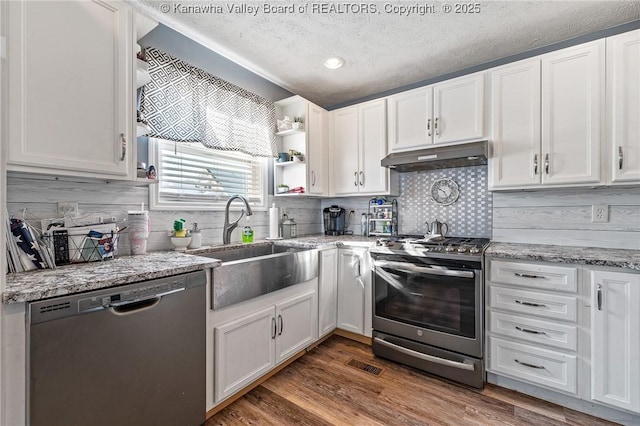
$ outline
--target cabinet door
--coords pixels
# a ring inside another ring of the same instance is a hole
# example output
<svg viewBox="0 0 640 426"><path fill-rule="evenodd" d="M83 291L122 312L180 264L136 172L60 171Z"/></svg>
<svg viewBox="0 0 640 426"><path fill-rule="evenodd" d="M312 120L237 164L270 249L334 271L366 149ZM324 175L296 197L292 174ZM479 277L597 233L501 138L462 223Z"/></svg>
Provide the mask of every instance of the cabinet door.
<svg viewBox="0 0 640 426"><path fill-rule="evenodd" d="M8 105L9 138L8 161L12 169L71 175L94 175L127 176L129 172L129 156L132 150L133 108L132 69L132 19L129 7L120 2L100 2L86 1L52 2L17 1L8 3L10 25L8 39L9 88Z"/></svg>
<svg viewBox="0 0 640 426"><path fill-rule="evenodd" d="M599 271L591 271L592 292L591 309L591 383L592 399L632 411L640 412L640 341L640 309L640 274Z"/></svg>
<svg viewBox="0 0 640 426"><path fill-rule="evenodd" d="M434 86L434 143L441 143L484 138L484 73L474 75L457 78Z"/></svg>
<svg viewBox="0 0 640 426"><path fill-rule="evenodd" d="M319 336L322 337L335 329L337 320L337 283L338 249L334 248L333 249L325 250L319 252L319 310Z"/></svg>
<svg viewBox="0 0 640 426"><path fill-rule="evenodd" d="M618 35L607 39L607 90L609 105L607 109L610 114L608 136L611 142L611 158L612 182L640 182L640 46L640 30Z"/></svg>
<svg viewBox="0 0 640 426"><path fill-rule="evenodd" d="M316 339L317 333L317 305L316 292L313 290L276 305L277 338L276 339L276 363L280 363L307 346Z"/></svg>
<svg viewBox="0 0 640 426"><path fill-rule="evenodd" d="M346 195L358 192L359 151L358 132L358 107L349 107L341 109L332 112L332 130L333 136L330 155L332 168L332 192L336 195Z"/></svg>
<svg viewBox="0 0 640 426"><path fill-rule="evenodd" d="M364 275L366 275L365 266L361 254L353 249L339 249L338 268L338 328L358 334L364 334L365 328L365 297L366 287Z"/></svg>
<svg viewBox="0 0 640 426"><path fill-rule="evenodd" d="M328 155L328 111L310 103L308 113L308 134L307 145L308 161L307 191L309 194L320 195L328 195L328 163L327 159Z"/></svg>
<svg viewBox="0 0 640 426"><path fill-rule="evenodd" d="M541 121L540 116L540 60L532 59L502 67L492 72L492 154L489 161L491 174L490 183L491 188L512 187L524 187L540 184L541 165L540 148L541 139L540 132Z"/></svg>
<svg viewBox="0 0 640 426"><path fill-rule="evenodd" d="M216 403L233 394L270 370L275 364L276 320L273 307L270 307L215 328L214 354L215 358L215 399Z"/></svg>
<svg viewBox="0 0 640 426"><path fill-rule="evenodd" d="M427 146L433 144L433 91L432 87L427 87L404 92L387 98L388 106L389 146L389 152L401 151L409 149L415 149Z"/></svg>
<svg viewBox="0 0 640 426"><path fill-rule="evenodd" d="M542 56L542 184L598 183L600 179L601 126L603 121L604 77L604 39L565 49Z"/></svg>
<svg viewBox="0 0 640 426"><path fill-rule="evenodd" d="M368 102L359 106L359 114L360 166L358 176L359 192L362 194L373 194L387 193L389 185L389 169L381 166L381 161L386 155L387 150L386 105L386 100L382 99L377 101Z"/></svg>

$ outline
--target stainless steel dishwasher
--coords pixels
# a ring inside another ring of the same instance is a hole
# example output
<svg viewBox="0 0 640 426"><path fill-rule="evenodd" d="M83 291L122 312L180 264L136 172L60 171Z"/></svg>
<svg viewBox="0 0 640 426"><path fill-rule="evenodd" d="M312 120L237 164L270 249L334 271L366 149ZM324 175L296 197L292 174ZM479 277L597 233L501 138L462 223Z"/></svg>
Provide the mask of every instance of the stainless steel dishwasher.
<svg viewBox="0 0 640 426"><path fill-rule="evenodd" d="M27 312L28 396L28 421L31 426L49 425L82 426L201 425L205 420L205 392L206 274L202 271L30 303Z"/></svg>

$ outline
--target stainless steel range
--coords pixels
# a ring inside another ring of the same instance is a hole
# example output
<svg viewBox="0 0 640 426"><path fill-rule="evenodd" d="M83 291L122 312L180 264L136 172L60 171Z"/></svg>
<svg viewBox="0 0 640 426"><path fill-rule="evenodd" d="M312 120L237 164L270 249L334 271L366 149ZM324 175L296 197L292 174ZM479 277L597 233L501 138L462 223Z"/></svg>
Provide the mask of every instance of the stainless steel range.
<svg viewBox="0 0 640 426"><path fill-rule="evenodd" d="M489 239L473 238L445 238L438 241L426 240L419 237L406 236L395 239L380 239L370 251L373 262L373 350L374 354L481 389L484 383L483 346L483 252L489 243Z"/></svg>

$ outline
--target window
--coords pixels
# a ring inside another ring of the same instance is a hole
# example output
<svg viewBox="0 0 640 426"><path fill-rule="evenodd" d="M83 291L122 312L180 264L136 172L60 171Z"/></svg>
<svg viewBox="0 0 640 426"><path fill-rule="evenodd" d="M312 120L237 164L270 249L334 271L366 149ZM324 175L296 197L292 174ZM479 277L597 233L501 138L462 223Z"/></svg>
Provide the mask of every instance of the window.
<svg viewBox="0 0 640 426"><path fill-rule="evenodd" d="M267 159L254 157L240 152L218 150L204 147L199 143L178 143L161 139L149 138L149 157L155 161L159 183L151 186L151 209L180 210L222 210L230 196L237 194L244 196L252 205L258 208L265 207L267 195Z"/></svg>

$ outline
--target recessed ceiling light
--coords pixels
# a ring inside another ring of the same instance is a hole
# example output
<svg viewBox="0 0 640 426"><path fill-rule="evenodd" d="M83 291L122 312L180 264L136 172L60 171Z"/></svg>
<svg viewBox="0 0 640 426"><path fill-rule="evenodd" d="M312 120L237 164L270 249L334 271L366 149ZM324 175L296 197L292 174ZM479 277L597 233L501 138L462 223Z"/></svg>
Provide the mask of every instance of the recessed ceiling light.
<svg viewBox="0 0 640 426"><path fill-rule="evenodd" d="M339 57L330 57L325 60L324 65L326 67L330 69L336 69L340 68L345 64L345 60L343 58Z"/></svg>

